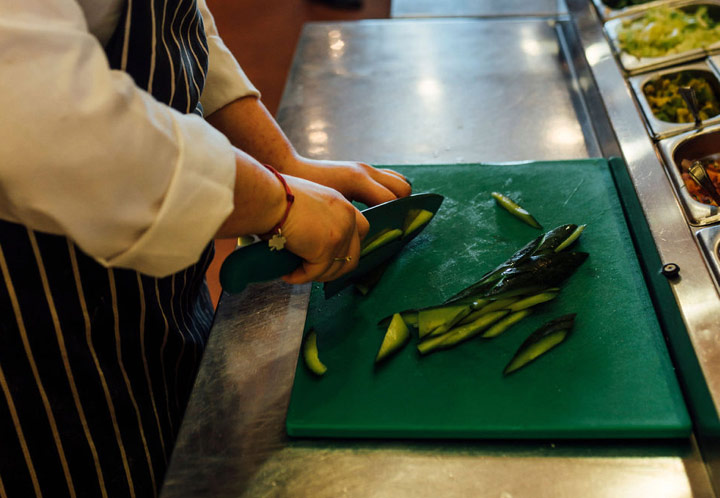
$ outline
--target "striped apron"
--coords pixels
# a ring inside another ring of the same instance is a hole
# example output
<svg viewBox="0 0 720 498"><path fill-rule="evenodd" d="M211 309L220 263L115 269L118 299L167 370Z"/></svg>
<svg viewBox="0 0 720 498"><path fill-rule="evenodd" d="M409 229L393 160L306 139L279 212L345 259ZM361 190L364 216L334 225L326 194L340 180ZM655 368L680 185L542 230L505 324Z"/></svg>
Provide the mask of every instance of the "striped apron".
<svg viewBox="0 0 720 498"><path fill-rule="evenodd" d="M125 269L107 269L82 252L66 237L36 232L18 224L0 221L0 436L0 497L56 497L157 496L169 459L212 322L213 311L204 276L214 252L211 243L196 264L167 278L155 278ZM121 22L106 49L112 67L128 72L138 85L181 112L201 112L198 101L207 67L207 48L202 21L194 0L128 0Z"/></svg>

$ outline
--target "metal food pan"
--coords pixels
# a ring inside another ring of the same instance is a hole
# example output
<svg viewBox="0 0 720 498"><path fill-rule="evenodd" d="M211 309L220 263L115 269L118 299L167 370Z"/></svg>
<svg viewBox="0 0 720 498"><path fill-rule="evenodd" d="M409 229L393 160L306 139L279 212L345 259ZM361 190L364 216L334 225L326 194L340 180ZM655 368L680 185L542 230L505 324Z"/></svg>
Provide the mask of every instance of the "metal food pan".
<svg viewBox="0 0 720 498"><path fill-rule="evenodd" d="M619 17L636 13L656 6L674 4L679 0L652 0L642 4L630 6L624 8L616 9L609 6L602 0L592 0L602 20L605 21Z"/></svg>
<svg viewBox="0 0 720 498"><path fill-rule="evenodd" d="M710 55L707 59L707 60L709 64L712 68L719 76L720 78L720 55Z"/></svg>
<svg viewBox="0 0 720 498"><path fill-rule="evenodd" d="M622 68L630 75L636 75L647 71L659 69L704 58L708 55L720 50L720 43L716 43L704 48L699 48L675 54L659 57L635 57L621 50L618 39L617 32L623 22L639 18L650 8L635 13L610 20L604 23L604 29L613 49L619 58ZM705 5L710 6L717 10L717 16L720 20L720 0L681 0L665 4L677 8L692 8Z"/></svg>
<svg viewBox="0 0 720 498"><path fill-rule="evenodd" d="M682 178L680 165L684 159L691 161L699 160L716 159L720 158L720 126L716 125L697 131L693 131L665 139L658 142L658 146L663 156L666 168L672 180L678 196L681 201L691 225L704 226L720 221L720 211L718 207L696 201L691 197Z"/></svg>
<svg viewBox="0 0 720 498"><path fill-rule="evenodd" d="M628 78L630 84L642 109L650 134L656 139L665 138L696 129L695 123L674 123L661 120L655 116L644 92L645 85L657 79L683 72L691 72L706 79L712 87L716 97L720 100L720 82L717 71L706 60L699 62L660 70ZM703 121L699 128L720 123L720 114Z"/></svg>
<svg viewBox="0 0 720 498"><path fill-rule="evenodd" d="M717 285L720 285L720 226L713 226L700 229L696 233L697 238L702 249L703 254L709 266L712 270L713 275Z"/></svg>

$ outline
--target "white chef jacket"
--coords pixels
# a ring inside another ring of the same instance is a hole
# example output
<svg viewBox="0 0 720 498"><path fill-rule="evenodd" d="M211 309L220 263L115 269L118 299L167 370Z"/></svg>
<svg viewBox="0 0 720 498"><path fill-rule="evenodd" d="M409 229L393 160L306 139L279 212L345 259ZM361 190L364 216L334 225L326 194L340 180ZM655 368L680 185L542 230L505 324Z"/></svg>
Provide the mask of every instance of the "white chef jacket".
<svg viewBox="0 0 720 498"><path fill-rule="evenodd" d="M232 209L235 166L233 149L227 138L196 114L183 114L158 101L137 86L127 73L110 69L103 47L116 28L123 0L0 0L0 199L0 219L20 223L38 231L68 236L85 252L104 265L130 268L152 276L166 276L194 263ZM221 39L204 0L198 0L209 43L209 70L201 100L206 116L237 98L259 95Z"/></svg>

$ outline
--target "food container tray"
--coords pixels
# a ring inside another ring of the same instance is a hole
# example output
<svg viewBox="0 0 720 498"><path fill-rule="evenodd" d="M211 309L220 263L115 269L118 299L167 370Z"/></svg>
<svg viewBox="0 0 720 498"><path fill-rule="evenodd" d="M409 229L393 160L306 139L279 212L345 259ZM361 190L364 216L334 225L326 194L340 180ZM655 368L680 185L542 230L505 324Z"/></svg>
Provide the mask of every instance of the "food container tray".
<svg viewBox="0 0 720 498"><path fill-rule="evenodd" d="M709 64L718 75L720 75L720 54L711 54L707 59L707 60Z"/></svg>
<svg viewBox="0 0 720 498"><path fill-rule="evenodd" d="M617 32L624 21L640 18L647 9L607 21L604 25L604 29L614 51L616 53L622 67L628 75L633 75L701 59L720 50L720 42L705 47L660 57L637 57L624 52L620 47ZM711 7L716 17L720 20L720 0L685 0L666 4L678 8L693 8L706 5Z"/></svg>
<svg viewBox="0 0 720 498"><path fill-rule="evenodd" d="M697 127L694 122L686 123L675 123L658 119L655 115L644 91L645 84L666 76L672 76L682 72L690 72L706 79L711 86L716 97L720 100L720 83L717 70L705 60L700 62L659 70L641 75L633 76L628 79L642 110L649 132L654 139L661 139L714 124L720 123L720 114L705 120Z"/></svg>
<svg viewBox="0 0 720 498"><path fill-rule="evenodd" d="M718 207L696 201L689 193L682 177L680 166L684 158L691 161L706 159L720 158L720 126L716 125L699 131L692 131L663 140L657 143L663 156L666 168L671 178L677 194L685 210L686 215L692 225L699 226L709 225L720 221L720 212Z"/></svg>
<svg viewBox="0 0 720 498"><path fill-rule="evenodd" d="M700 229L696 234L697 237L708 265L712 270L712 272L717 284L720 280L720 226L713 226Z"/></svg>
<svg viewBox="0 0 720 498"><path fill-rule="evenodd" d="M610 7L603 2L603 0L592 0L602 20L605 21L626 15L630 15L656 6L672 4L676 3L679 0L656 0L637 5L630 6L618 9Z"/></svg>

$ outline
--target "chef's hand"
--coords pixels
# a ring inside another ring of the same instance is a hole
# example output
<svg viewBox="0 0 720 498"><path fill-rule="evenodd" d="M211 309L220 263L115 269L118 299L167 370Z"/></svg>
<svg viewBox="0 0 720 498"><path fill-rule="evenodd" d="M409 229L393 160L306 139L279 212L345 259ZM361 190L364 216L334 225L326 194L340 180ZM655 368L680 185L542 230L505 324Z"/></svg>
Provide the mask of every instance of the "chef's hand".
<svg viewBox="0 0 720 498"><path fill-rule="evenodd" d="M412 190L408 180L395 170L376 168L362 162L317 160L305 158L296 154L292 154L289 159L277 165L282 173L306 179L327 186L336 190L352 201L358 201L370 206L374 205L409 195Z"/></svg>
<svg viewBox="0 0 720 498"><path fill-rule="evenodd" d="M233 238L243 235L268 233L280 222L283 235L287 238L286 248L304 260L301 267L284 277L287 282L295 284L334 279L355 268L359 258L361 240L368 232L369 224L363 215L341 194L335 190L313 182L287 175L278 178L271 168L267 168L239 149L235 149L236 169L233 200L234 208L218 229L215 238ZM288 185L295 198L289 210L284 183Z"/></svg>
<svg viewBox="0 0 720 498"><path fill-rule="evenodd" d="M281 230L287 241L285 247L304 260L301 266L291 273L281 278L290 284L298 284L314 281L324 282L335 279L355 268L358 263L360 252L360 242L368 232L369 224L363 215L336 190L302 179L284 175L287 182L296 197Z"/></svg>
<svg viewBox="0 0 720 498"><path fill-rule="evenodd" d="M359 201L367 205L373 205L409 195L411 191L410 185L402 175L392 170L374 168L364 163L345 161L326 161L309 159L299 155L272 115L258 98L247 96L238 99L217 110L207 117L208 122L227 136L234 145L263 163L271 164L282 173L309 180L334 189L343 194L347 199Z"/></svg>

